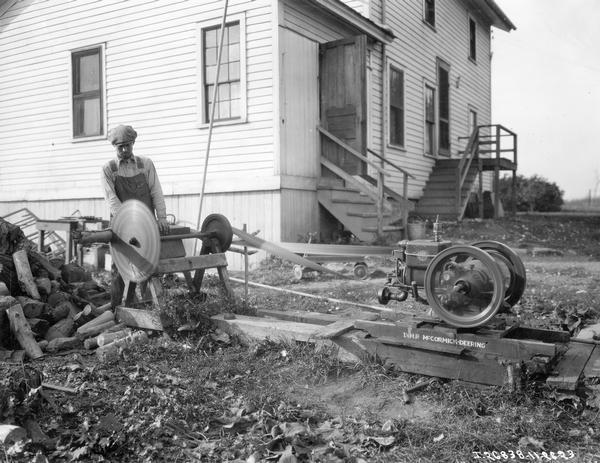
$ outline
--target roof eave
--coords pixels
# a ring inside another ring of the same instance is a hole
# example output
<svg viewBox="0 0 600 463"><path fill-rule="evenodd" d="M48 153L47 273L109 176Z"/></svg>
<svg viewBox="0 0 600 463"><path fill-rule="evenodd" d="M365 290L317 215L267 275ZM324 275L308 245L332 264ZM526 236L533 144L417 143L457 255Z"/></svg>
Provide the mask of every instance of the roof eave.
<svg viewBox="0 0 600 463"><path fill-rule="evenodd" d="M492 15L492 25L504 31L509 32L512 30L516 30L516 27L508 17L502 10L494 0L483 0L493 14Z"/></svg>
<svg viewBox="0 0 600 463"><path fill-rule="evenodd" d="M392 30L380 25L373 21L363 16L355 10L338 0L308 0L324 9L360 30L368 36L382 43L389 44L394 40L395 36Z"/></svg>

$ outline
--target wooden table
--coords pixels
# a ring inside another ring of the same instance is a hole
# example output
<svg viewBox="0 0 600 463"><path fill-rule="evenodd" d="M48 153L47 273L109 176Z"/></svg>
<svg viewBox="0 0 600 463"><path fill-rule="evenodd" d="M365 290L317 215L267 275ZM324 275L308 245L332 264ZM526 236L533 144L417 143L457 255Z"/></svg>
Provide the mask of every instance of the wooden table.
<svg viewBox="0 0 600 463"><path fill-rule="evenodd" d="M45 233L52 231L62 231L66 233L65 256L65 263L69 263L76 254L75 244L72 239L72 231L76 230L78 226L78 220L74 219L62 219L50 220L38 219L36 223L36 227L39 232L39 251L43 253Z"/></svg>

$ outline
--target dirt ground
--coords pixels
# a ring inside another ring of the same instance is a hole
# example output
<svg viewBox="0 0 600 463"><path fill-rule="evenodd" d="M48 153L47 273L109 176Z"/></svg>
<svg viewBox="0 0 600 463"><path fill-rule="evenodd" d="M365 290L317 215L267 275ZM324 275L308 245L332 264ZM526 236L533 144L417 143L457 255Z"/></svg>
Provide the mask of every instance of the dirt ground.
<svg viewBox="0 0 600 463"><path fill-rule="evenodd" d="M185 295L171 298L161 313L168 326L165 335L153 334L149 343L123 352L119 359L100 363L91 351L71 351L26 364L25 369L2 365L0 373L0 422L37 423L43 435L18 446L0 447L1 462L123 461L140 462L234 461L395 462L553 461L600 462L600 386L597 379L582 385L573 395L551 390L542 382L531 381L518 392L402 373L378 364L344 364L329 350L298 343L278 344L268 341L247 347L209 325L208 317L219 312L253 313L258 309L299 310L335 313L359 310L354 307L251 287L247 308L221 298L216 279L209 280L207 301ZM480 239L497 239L517 249L527 269L527 289L512 313L524 320L553 329L571 329L573 333L600 320L600 218L527 216L510 219L446 225L445 238L461 244ZM376 295L393 263L392 259L368 259L370 275L366 280L340 280L328 275L311 275L300 281L294 280L292 265L273 258L251 272L250 280L332 298L378 306ZM43 381L73 389L69 393L45 388L24 390L21 397L4 397L2 386L13 385L33 370L43 374ZM388 309L424 314L429 308L410 299L403 303L390 302ZM406 398L405 389L427 380L427 386ZM338 271L351 273L351 263L334 267ZM235 284L236 294L243 294L242 286Z"/></svg>

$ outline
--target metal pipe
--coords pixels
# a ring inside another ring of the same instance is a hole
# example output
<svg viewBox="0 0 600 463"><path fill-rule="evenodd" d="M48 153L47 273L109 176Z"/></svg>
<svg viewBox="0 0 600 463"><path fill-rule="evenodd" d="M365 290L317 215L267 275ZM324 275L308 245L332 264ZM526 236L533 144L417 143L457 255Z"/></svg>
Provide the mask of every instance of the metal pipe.
<svg viewBox="0 0 600 463"><path fill-rule="evenodd" d="M223 12L218 50L217 63L213 93L211 110L208 133L204 167L202 185L200 196L200 202L198 212L197 227L195 228L200 229L201 214L207 174L208 162L210 151L214 121L215 109L217 105L217 100L222 53L223 42L228 6L228 0L225 0L224 10ZM194 244L193 255L196 255L197 247L197 240Z"/></svg>

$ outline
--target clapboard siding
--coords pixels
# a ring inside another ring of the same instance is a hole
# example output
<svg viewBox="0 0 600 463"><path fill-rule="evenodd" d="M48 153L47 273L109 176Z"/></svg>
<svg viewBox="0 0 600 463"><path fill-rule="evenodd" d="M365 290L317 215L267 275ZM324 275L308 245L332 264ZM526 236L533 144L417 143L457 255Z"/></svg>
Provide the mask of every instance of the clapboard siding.
<svg viewBox="0 0 600 463"><path fill-rule="evenodd" d="M3 31L0 37L0 135L3 139L0 193L3 199L66 197L66 190L71 190L71 197L100 197L99 174L102 164L114 154L106 140L71 141L69 66L70 50L100 44L105 44L106 102L109 128L120 123L132 124L140 134L134 151L154 159L165 191L178 191L178 184L194 184L197 191L204 166L204 151L207 139L208 127L198 127L198 24L208 20L221 20L223 0L197 2L189 0L174 1L114 0L69 2L58 0L52 2L32 1L26 6L19 2L0 18ZM230 183L238 176L273 177L275 164L273 116L273 54L271 0L229 1L228 15L244 14L246 30L247 122L214 127L208 172L227 177ZM252 189L264 188L258 180Z"/></svg>
<svg viewBox="0 0 600 463"><path fill-rule="evenodd" d="M435 161L432 157L424 156L424 83L436 86L436 61L439 57L450 65L450 135L452 156L457 156L459 151L463 149L466 142L457 138L467 135L469 104L478 111L478 124L487 124L491 122L490 54L490 26L474 13L469 11L462 1L436 2L436 31L423 22L422 0L411 0L403 2L386 2L385 24L392 29L397 38L386 49L387 58L396 66L404 71L405 83L405 149L401 150L385 144L386 156L415 175L416 180L409 182L409 197L419 197ZM477 21L477 64L468 59L469 28L468 21L470 12ZM374 20L381 11L381 0L372 0L370 12ZM401 189L401 178L391 170L393 178L385 180L394 188Z"/></svg>
<svg viewBox="0 0 600 463"><path fill-rule="evenodd" d="M315 207L318 203L316 191L282 189L281 194L281 205L282 211L289 211L294 213L282 214L281 219L281 240L294 242L303 241L307 238L308 233L319 233L319 228L318 207Z"/></svg>
<svg viewBox="0 0 600 463"><path fill-rule="evenodd" d="M281 219L279 213L281 202L281 194L277 191L259 191L253 192L210 194L204 196L200 223L210 213L219 213L225 215L233 226L241 229L245 223L249 232L260 230L259 237L272 241L280 241ZM108 209L103 199L75 199L69 200L14 202L0 202L0 217L24 207L40 218L56 218L70 216L78 210L81 214L108 218ZM166 197L166 204L168 213L175 215L177 223L196 229L198 221L198 214L200 207L200 200L199 195L174 195ZM243 269L243 259L239 254L227 253L228 266L233 269ZM264 258L265 254L261 252L250 258L250 263L255 264ZM185 240L184 242L188 255L193 251L193 240Z"/></svg>

